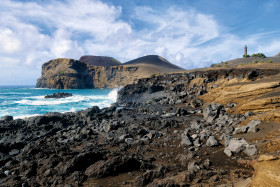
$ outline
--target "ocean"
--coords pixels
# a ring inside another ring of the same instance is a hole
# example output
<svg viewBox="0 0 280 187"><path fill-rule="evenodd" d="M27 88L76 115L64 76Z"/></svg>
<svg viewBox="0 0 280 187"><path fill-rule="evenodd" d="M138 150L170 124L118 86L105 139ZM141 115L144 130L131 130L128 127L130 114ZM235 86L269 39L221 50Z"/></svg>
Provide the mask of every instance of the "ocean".
<svg viewBox="0 0 280 187"><path fill-rule="evenodd" d="M49 112L72 112L85 109L93 106L97 106L101 108L107 107L116 101L118 89L71 89L67 90L47 89L35 88L35 86L0 86L0 118L6 115L14 116L15 119L29 117L42 114ZM44 96L49 95L57 92L61 92L72 93L74 96L60 99L45 99Z"/></svg>

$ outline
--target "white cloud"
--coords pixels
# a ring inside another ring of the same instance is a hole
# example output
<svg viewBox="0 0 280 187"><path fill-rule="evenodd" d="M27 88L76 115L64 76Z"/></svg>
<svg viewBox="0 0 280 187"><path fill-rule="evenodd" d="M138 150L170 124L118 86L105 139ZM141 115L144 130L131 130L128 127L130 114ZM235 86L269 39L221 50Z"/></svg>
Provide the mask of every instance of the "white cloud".
<svg viewBox="0 0 280 187"><path fill-rule="evenodd" d="M17 70L19 75L25 76L25 82L35 84L34 74L39 75L41 64L51 59L61 57L78 59L82 55L86 54L111 56L123 62L145 55L152 54L160 55L172 62L185 68L205 67L222 60L226 60L242 56L244 43L248 45L249 51L262 51L269 54L277 53L279 42L274 42L268 45L269 41L264 42L260 46L260 40L269 34L263 33L249 36L245 39L240 38L234 34L226 33L222 26L211 15L207 15L190 8L185 10L175 6L168 9L159 11L155 10L150 7L135 7L133 15L125 15L130 17L130 21L120 19L123 14L122 7L115 6L107 4L99 0L68 0L62 1L56 0L33 2L21 2L13 0L2 0L0 6L0 15L1 19L0 28L0 80L7 80L11 76L7 76L7 71L13 69L13 72ZM142 25L135 26L133 21L142 23ZM34 73L30 76L30 72Z"/></svg>
<svg viewBox="0 0 280 187"><path fill-rule="evenodd" d="M6 53L12 53L16 52L20 49L21 45L21 42L17 39L15 34L12 30L8 29L3 29L1 30L0 31L0 43L4 45L2 45L0 46L0 50Z"/></svg>

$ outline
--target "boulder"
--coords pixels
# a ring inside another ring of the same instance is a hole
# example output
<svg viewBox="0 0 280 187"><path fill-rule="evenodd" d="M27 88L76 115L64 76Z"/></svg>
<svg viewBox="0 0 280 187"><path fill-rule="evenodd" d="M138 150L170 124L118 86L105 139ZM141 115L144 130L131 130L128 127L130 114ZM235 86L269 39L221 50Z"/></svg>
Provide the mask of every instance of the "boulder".
<svg viewBox="0 0 280 187"><path fill-rule="evenodd" d="M255 119L251 121L246 125L248 127L248 131L246 132L257 132L258 131L257 126L262 123L260 122L262 121Z"/></svg>
<svg viewBox="0 0 280 187"><path fill-rule="evenodd" d="M214 103L216 104L209 105L204 108L203 112L204 120L205 118L206 122L211 122L209 123L213 122L219 115L221 107L222 108L220 104L218 103Z"/></svg>
<svg viewBox="0 0 280 187"><path fill-rule="evenodd" d="M194 120L190 122L191 128L194 129L200 129L201 128L200 121L196 120Z"/></svg>
<svg viewBox="0 0 280 187"><path fill-rule="evenodd" d="M234 134L238 134L247 133L249 128L250 127L244 126L239 127L235 128L235 129L233 133Z"/></svg>
<svg viewBox="0 0 280 187"><path fill-rule="evenodd" d="M103 129L107 132L114 130L117 130L120 125L118 121L114 121L106 122L103 121L102 123L103 125Z"/></svg>
<svg viewBox="0 0 280 187"><path fill-rule="evenodd" d="M201 145L200 138L196 138L193 143L194 143L194 146L197 147L201 147Z"/></svg>
<svg viewBox="0 0 280 187"><path fill-rule="evenodd" d="M249 156L253 156L257 154L257 149L255 145L248 145L244 151L245 154Z"/></svg>
<svg viewBox="0 0 280 187"><path fill-rule="evenodd" d="M198 162L194 160L194 161L189 162L188 167L188 171L198 171L200 168L197 163Z"/></svg>
<svg viewBox="0 0 280 187"><path fill-rule="evenodd" d="M185 145L192 146L193 145L193 141L189 134L184 135L184 133L182 136L181 145Z"/></svg>
<svg viewBox="0 0 280 187"><path fill-rule="evenodd" d="M5 170L7 171L4 171L4 173L6 176L10 176L12 174L9 170Z"/></svg>
<svg viewBox="0 0 280 187"><path fill-rule="evenodd" d="M234 134L238 134L252 132L257 132L258 130L257 126L261 123L261 121L256 119L255 119L251 121L244 126L238 127L237 127L233 133Z"/></svg>
<svg viewBox="0 0 280 187"><path fill-rule="evenodd" d="M231 156L233 154L237 154L241 152L246 149L246 148L249 144L247 143L245 139L232 138L232 140L231 138L228 145L225 149L224 152L227 156Z"/></svg>
<svg viewBox="0 0 280 187"><path fill-rule="evenodd" d="M219 143L216 137L214 136L210 136L206 142L206 145L212 147L218 146L219 144Z"/></svg>

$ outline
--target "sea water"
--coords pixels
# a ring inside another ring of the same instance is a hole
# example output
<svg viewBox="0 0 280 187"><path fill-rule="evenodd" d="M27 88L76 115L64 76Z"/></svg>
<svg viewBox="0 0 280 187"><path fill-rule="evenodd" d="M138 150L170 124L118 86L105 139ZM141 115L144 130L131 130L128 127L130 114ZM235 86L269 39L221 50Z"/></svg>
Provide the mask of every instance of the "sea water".
<svg viewBox="0 0 280 187"><path fill-rule="evenodd" d="M43 114L49 112L72 112L85 109L93 106L97 106L101 108L107 107L116 101L118 89L70 89L66 90L48 89L40 89L33 86L0 86L0 118L6 115L14 116L15 119L20 118L28 117ZM44 96L52 94L57 92L61 92L72 93L74 96L58 99L45 99Z"/></svg>

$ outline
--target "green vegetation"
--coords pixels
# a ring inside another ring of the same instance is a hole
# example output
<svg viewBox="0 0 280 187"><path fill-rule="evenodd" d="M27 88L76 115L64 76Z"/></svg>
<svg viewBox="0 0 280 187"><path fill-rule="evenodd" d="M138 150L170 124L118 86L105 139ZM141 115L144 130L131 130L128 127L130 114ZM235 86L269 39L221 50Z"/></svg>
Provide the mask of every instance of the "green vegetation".
<svg viewBox="0 0 280 187"><path fill-rule="evenodd" d="M160 73L156 73L158 74L155 73L153 74L152 75L151 73L150 78L156 77L160 75Z"/></svg>
<svg viewBox="0 0 280 187"><path fill-rule="evenodd" d="M257 54L252 54L252 58L253 57L266 58L266 56L262 53L255 53Z"/></svg>
<svg viewBox="0 0 280 187"><path fill-rule="evenodd" d="M212 68L216 67L216 64L211 64L210 68L211 67L214 67Z"/></svg>
<svg viewBox="0 0 280 187"><path fill-rule="evenodd" d="M270 60L264 62L263 60L259 61L257 60L255 60L249 63L250 64L264 63L274 63L272 62L274 61Z"/></svg>
<svg viewBox="0 0 280 187"><path fill-rule="evenodd" d="M120 64L122 63L117 60L113 58L111 59L119 64Z"/></svg>
<svg viewBox="0 0 280 187"><path fill-rule="evenodd" d="M251 56L247 54L246 56L244 53L243 57L246 58L250 57Z"/></svg>
<svg viewBox="0 0 280 187"><path fill-rule="evenodd" d="M60 73L60 74L64 74L66 70L62 70Z"/></svg>

